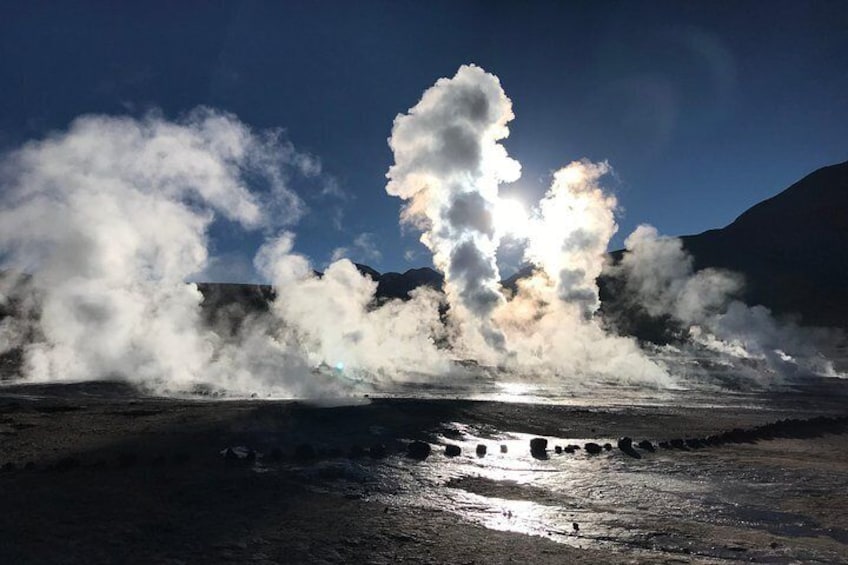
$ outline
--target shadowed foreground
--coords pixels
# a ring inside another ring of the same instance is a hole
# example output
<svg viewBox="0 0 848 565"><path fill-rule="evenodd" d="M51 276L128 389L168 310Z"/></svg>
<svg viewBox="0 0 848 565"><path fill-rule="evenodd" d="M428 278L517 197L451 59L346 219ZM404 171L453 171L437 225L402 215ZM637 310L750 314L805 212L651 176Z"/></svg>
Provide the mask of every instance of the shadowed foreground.
<svg viewBox="0 0 848 565"><path fill-rule="evenodd" d="M848 457L844 452L843 387L835 382L832 390L800 392L731 407L581 407L442 400L381 399L356 406L319 408L288 401L194 401L146 398L119 384L92 383L76 385L20 385L0 390L0 563L399 562L439 563L681 561L836 562L848 555ZM635 450L638 460L614 446L617 437L652 440L655 451ZM591 457L584 449L557 455L554 446L612 442L612 449ZM426 440L434 449L425 462L405 457L410 440ZM535 459L529 451L528 437L548 437L548 451ZM460 445L462 456L445 457L444 444ZM683 447L662 449L658 442L683 438ZM478 443L489 446L483 457L473 453ZM735 428L724 440L708 440Z"/></svg>

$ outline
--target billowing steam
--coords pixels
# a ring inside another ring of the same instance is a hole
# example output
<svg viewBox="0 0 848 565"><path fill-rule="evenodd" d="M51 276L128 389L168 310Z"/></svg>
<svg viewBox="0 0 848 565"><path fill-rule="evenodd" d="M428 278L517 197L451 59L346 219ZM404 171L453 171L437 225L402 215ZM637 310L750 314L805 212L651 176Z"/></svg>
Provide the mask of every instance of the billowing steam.
<svg viewBox="0 0 848 565"><path fill-rule="evenodd" d="M22 351L24 376L38 380L124 378L163 391L186 391L203 384L234 391L303 396L345 393L349 388L461 372L455 361L473 359L496 373L542 378L668 383L673 380L668 366L643 352L635 339L610 332L600 313L598 278L604 270L624 279L629 296L651 316L669 316L686 328L688 339L716 353L827 372L812 344L795 326L776 323L763 307L750 308L732 298L743 282L732 274L709 270L696 273L678 240L659 237L652 228L641 227L627 239L627 251L618 267L608 266L606 250L615 231L616 200L600 184L610 165L577 160L554 174L549 192L528 214L499 196L499 185L519 179L521 168L502 145L513 109L497 78L474 66L462 66L453 78L438 80L406 114L396 117L389 142L396 161L388 173L387 192L406 201L401 221L422 231L421 241L432 251L434 264L445 276L444 294L421 287L408 300L377 301L375 282L342 257L317 274L308 258L296 252L292 227L307 210L288 179L317 174L317 160L297 151L276 132L255 132L231 115L201 107L175 123L155 113L140 119L96 116L79 117L67 130L24 145L0 160L0 258L3 270L0 306L17 314L0 320L0 352ZM276 294L268 312L246 313L235 327L208 323L201 311L202 294L189 281L208 266L207 231L217 217L268 236L254 258L255 268L273 284ZM503 239L520 242L531 271L510 289L502 288L496 258Z"/></svg>
<svg viewBox="0 0 848 565"><path fill-rule="evenodd" d="M294 238L289 232L265 244L256 256L255 265L273 284L279 296L272 306L272 312L288 337L284 341L299 344L310 366L325 365L354 374L368 374L386 379L399 378L403 373L413 371L426 374L442 373L448 371L448 358L446 352L436 349L435 342L444 331L439 320L440 295L428 287L417 289L409 301L391 301L379 307L371 308L375 298L377 283L360 273L348 259L341 259L331 264L320 278L315 274L307 258L293 252Z"/></svg>
<svg viewBox="0 0 848 565"><path fill-rule="evenodd" d="M206 230L216 212L250 229L271 222L258 195L251 191L244 179L249 173L261 174L269 183L268 196L286 220L293 221L300 215L300 199L288 190L274 171L282 154L273 137L257 137L233 117L201 108L177 124L152 115L142 120L91 116L77 119L67 131L24 146L4 159L2 166L4 205L0 213L0 240L6 269L32 273L31 285L38 297L37 330L41 338L26 348L26 373L36 379L81 379L123 374L145 381L154 379L183 384L206 369L214 353L214 336L199 330L199 305L202 298L195 286L184 282L204 267L207 257Z"/></svg>
<svg viewBox="0 0 848 565"><path fill-rule="evenodd" d="M819 345L828 341L829 336L824 332L801 328L791 321L778 322L764 306L748 306L736 298L741 292L744 282L739 276L731 272L713 269L694 271L692 258L683 248L681 239L660 236L655 228L643 225L638 227L625 241L626 250L619 265L612 269L613 273L624 278L630 300L646 310L652 316L669 316L680 324L695 344L729 358L764 361L771 371L779 376L812 373L835 375L833 365L818 350Z"/></svg>
<svg viewBox="0 0 848 565"><path fill-rule="evenodd" d="M512 106L496 77L475 66L462 66L453 79L441 79L426 91L417 105L395 119L389 144L394 153L395 163L388 172L387 192L409 201L402 218L424 229L421 240L433 253L434 265L445 274L445 290L449 302L455 311L454 320L461 325L462 336L474 346L478 335L499 352L504 349L504 336L491 322L492 312L504 302L496 259L498 243L493 217L499 183L517 180L520 175L520 164L509 157L499 141L508 136L507 123L513 119Z"/></svg>

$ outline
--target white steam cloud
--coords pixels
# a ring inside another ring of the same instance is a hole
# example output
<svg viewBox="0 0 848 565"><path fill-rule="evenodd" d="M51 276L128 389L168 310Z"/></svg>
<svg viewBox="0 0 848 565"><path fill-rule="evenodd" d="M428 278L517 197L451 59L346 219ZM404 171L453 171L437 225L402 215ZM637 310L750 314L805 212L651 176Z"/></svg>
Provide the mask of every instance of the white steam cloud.
<svg viewBox="0 0 848 565"><path fill-rule="evenodd" d="M216 212L251 229L280 220L295 221L301 212L300 199L283 184L276 168L280 165L274 136L259 137L231 116L200 108L176 124L153 114L141 120L92 116L77 119L67 131L24 146L2 160L4 203L0 213L0 243L6 268L32 273L32 285L41 300L37 326L43 339L26 347L27 374L38 379L78 379L120 375L182 383L203 372L213 356L212 337L199 331L198 306L202 298L195 286L184 284L186 279L203 268L207 259L206 230ZM244 179L246 174L260 174L268 181L267 203L250 190ZM270 209L281 213L272 217L262 211Z"/></svg>
<svg viewBox="0 0 848 565"><path fill-rule="evenodd" d="M307 258L293 252L294 238L291 233L285 233L261 247L255 261L256 267L273 283L279 298L272 304L272 310L287 341L298 344L310 366L325 365L355 376L377 378L381 380L402 380L405 373L434 374L447 372L448 357L434 345L443 331L439 318L440 295L429 288L417 289L409 301L394 300L373 308L377 283L360 273L348 259L341 259L331 264L320 278L315 274Z"/></svg>
<svg viewBox="0 0 848 565"><path fill-rule="evenodd" d="M520 175L520 164L508 156L505 148L498 142L510 134L506 124L513 119L512 106L496 77L475 66L462 66L452 79L439 79L407 114L396 116L389 144L394 153L395 163L388 172L387 193L409 201L402 218L424 229L421 240L433 253L434 265L445 274L445 291L464 338L476 345L476 336L482 336L495 350L504 350L504 337L491 323L492 312L504 302L496 259L498 243L493 218L499 183L517 180Z"/></svg>
<svg viewBox="0 0 848 565"><path fill-rule="evenodd" d="M735 273L714 269L694 270L692 257L684 250L681 239L659 235L655 228L643 225L638 227L625 241L626 250L619 265L612 269L612 273L625 278L628 295L652 316L668 316L680 323L696 344L729 358L763 361L771 374L783 377L807 374L837 375L832 365L819 350L820 345L829 343L831 336L826 331L802 328L791 321L778 321L765 306L748 306L736 298L741 292L744 281Z"/></svg>
<svg viewBox="0 0 848 565"><path fill-rule="evenodd" d="M89 116L76 119L67 130L24 145L0 158L0 262L0 306L6 315L0 322L0 353L21 349L25 377L38 380L123 378L162 391L187 391L204 384L240 393L258 391L291 396L339 395L361 387L461 373L457 360L473 359L493 373L578 383L595 380L667 384L675 380L666 365L648 356L633 338L612 334L601 317L598 278L605 269L626 281L627 292L650 316L672 316L699 346L721 354L766 360L771 366L828 367L802 331L789 324L778 324L763 307L750 308L733 298L743 281L729 273L711 270L696 272L678 240L659 237L654 229L642 226L627 239L627 251L618 267L607 266L607 247L616 230L616 199L600 185L610 165L578 160L554 173L551 188L529 213L499 195L499 185L517 180L522 169L503 147L513 108L497 77L475 66L462 66L454 77L439 79L407 113L396 117L388 143L396 160L387 173L387 192L406 201L401 221L422 231L421 241L432 251L434 264L445 275L444 294L422 286L406 301L377 298L377 283L344 257L379 258L374 238L366 232L333 253L333 261L320 276L308 258L296 252L292 227L307 209L288 183L291 178L321 175L320 161L298 151L277 132L256 132L231 115L201 107L175 122L153 113L142 118ZM206 320L198 287L185 281L220 265L209 264L207 232L217 217L267 236L252 262L277 292L267 311L241 312L239 322ZM502 288L497 263L499 247L519 244L532 271L511 289Z"/></svg>

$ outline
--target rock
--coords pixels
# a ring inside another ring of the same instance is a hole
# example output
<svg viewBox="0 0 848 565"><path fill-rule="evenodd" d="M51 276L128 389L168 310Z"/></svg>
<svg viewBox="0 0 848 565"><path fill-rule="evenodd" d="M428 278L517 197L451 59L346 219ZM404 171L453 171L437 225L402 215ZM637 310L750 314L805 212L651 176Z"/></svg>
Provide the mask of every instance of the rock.
<svg viewBox="0 0 848 565"><path fill-rule="evenodd" d="M724 441L728 441L734 443L753 443L756 439L753 433L750 431L738 428L734 428L733 430L726 432L721 436Z"/></svg>
<svg viewBox="0 0 848 565"><path fill-rule="evenodd" d="M651 452L655 452L655 448L651 442L649 440L643 439L636 445L641 449Z"/></svg>
<svg viewBox="0 0 848 565"><path fill-rule="evenodd" d="M235 462L239 460L239 456L236 453L232 448L228 447L223 451L223 457L226 462Z"/></svg>
<svg viewBox="0 0 848 565"><path fill-rule="evenodd" d="M670 441L670 444L672 448L679 449L685 449L686 447L684 440L679 438L675 438Z"/></svg>
<svg viewBox="0 0 848 565"><path fill-rule="evenodd" d="M506 453L508 452L508 448L507 445L503 444L501 445L500 446L500 452L502 453Z"/></svg>
<svg viewBox="0 0 848 565"><path fill-rule="evenodd" d="M486 455L487 451L487 446L483 444L478 444L476 447L476 455L479 457L483 457Z"/></svg>
<svg viewBox="0 0 848 565"><path fill-rule="evenodd" d="M579 531L579 524L575 522L572 525L575 532Z"/></svg>
<svg viewBox="0 0 848 565"><path fill-rule="evenodd" d="M407 456L414 459L421 461L425 460L431 454L431 447L428 443L421 441L414 441L407 446Z"/></svg>
<svg viewBox="0 0 848 565"><path fill-rule="evenodd" d="M274 462L278 462L282 460L283 456L283 450L279 447L273 447L269 453L269 460Z"/></svg>
<svg viewBox="0 0 848 565"><path fill-rule="evenodd" d="M50 468L55 471L64 472L74 469L80 466L79 460L73 457L66 457L59 460L53 464Z"/></svg>
<svg viewBox="0 0 848 565"><path fill-rule="evenodd" d="M530 440L530 444L531 454L537 455L540 454L545 454L547 449L548 440L544 438L534 438Z"/></svg>
<svg viewBox="0 0 848 565"><path fill-rule="evenodd" d="M665 449L669 449L671 446L668 441L662 441L658 444L660 448Z"/></svg>
<svg viewBox="0 0 848 565"><path fill-rule="evenodd" d="M373 459L380 459L385 457L387 453L387 449L385 444L380 443L376 443L371 446L369 450L369 456Z"/></svg>
<svg viewBox="0 0 848 565"><path fill-rule="evenodd" d="M5 472L11 472L16 470L16 464L12 462L7 462L0 467L0 471Z"/></svg>
<svg viewBox="0 0 848 565"><path fill-rule="evenodd" d="M698 438L687 438L685 441L686 446L693 449L699 449L705 447L702 441Z"/></svg>
<svg viewBox="0 0 848 565"><path fill-rule="evenodd" d="M562 447L558 445L556 446L555 447L555 453L557 454L561 454L563 451Z"/></svg>
<svg viewBox="0 0 848 565"><path fill-rule="evenodd" d="M638 459L642 456L633 448L632 443L632 439L626 436L621 438L617 441L617 445L620 450L624 453L632 457Z"/></svg>
<svg viewBox="0 0 848 565"><path fill-rule="evenodd" d="M303 443L296 446L294 455L296 459L303 461L311 460L316 457L316 452L314 448L311 444Z"/></svg>
<svg viewBox="0 0 848 565"><path fill-rule="evenodd" d="M604 450L609 451L613 450L612 449L612 445L609 443L605 443L603 446Z"/></svg>
<svg viewBox="0 0 848 565"><path fill-rule="evenodd" d="M458 445L449 444L445 446L445 455L448 457L455 457L461 455L461 449Z"/></svg>
<svg viewBox="0 0 848 565"><path fill-rule="evenodd" d="M121 468L127 468L135 465L138 461L138 456L134 453L123 453L118 456L118 466Z"/></svg>
<svg viewBox="0 0 848 565"><path fill-rule="evenodd" d="M34 471L36 468L36 463L32 461L28 461L24 466L24 470L29 471Z"/></svg>
<svg viewBox="0 0 848 565"><path fill-rule="evenodd" d="M589 442L584 445L584 449L591 455L596 455L602 452L603 448L598 443Z"/></svg>
<svg viewBox="0 0 848 565"><path fill-rule="evenodd" d="M452 428L447 428L443 430L443 434L446 438L456 440L462 440L464 436L462 432L456 429Z"/></svg>
<svg viewBox="0 0 848 565"><path fill-rule="evenodd" d="M571 445L567 445L563 450L565 453L572 454L575 452L575 447Z"/></svg>

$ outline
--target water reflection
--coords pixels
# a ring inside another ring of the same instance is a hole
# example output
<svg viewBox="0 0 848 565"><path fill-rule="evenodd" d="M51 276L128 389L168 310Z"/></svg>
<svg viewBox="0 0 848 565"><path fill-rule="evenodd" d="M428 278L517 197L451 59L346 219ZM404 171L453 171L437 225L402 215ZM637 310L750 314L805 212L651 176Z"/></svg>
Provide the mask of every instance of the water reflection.
<svg viewBox="0 0 848 565"><path fill-rule="evenodd" d="M824 531L812 521L797 520L776 530L774 521L787 517L776 511L782 498L804 484L804 479L786 470L766 470L732 460L733 449L716 449L709 452L658 452L635 460L615 449L592 456L581 449L572 454L555 454L555 445L614 442L613 438L548 438L548 460L531 458L529 443L533 436L527 434L475 428L456 421L445 426L444 433L436 437L433 455L421 463L398 456L380 462L347 460L328 464L344 466L333 477L338 490L355 488L365 497L389 505L423 507L449 512L487 528L538 536L579 548L605 548L647 558L661 553L719 559L758 556L767 561L775 560L767 544L756 545L768 532L813 537L826 535L837 541L845 532ZM844 487L844 479L830 477L834 484L818 485L823 490ZM444 447L449 444L461 447L460 456L446 457ZM808 558L832 555L822 548L820 553L801 552ZM487 445L487 455L478 458L476 445ZM781 489L768 488L779 482Z"/></svg>

